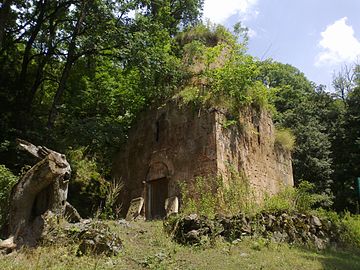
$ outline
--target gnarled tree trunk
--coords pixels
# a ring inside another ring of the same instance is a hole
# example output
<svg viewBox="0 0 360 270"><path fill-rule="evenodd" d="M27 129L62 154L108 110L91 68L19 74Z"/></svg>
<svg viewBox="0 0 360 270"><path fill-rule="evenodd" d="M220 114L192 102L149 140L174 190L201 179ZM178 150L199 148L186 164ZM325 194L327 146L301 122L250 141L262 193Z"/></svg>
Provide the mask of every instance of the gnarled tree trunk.
<svg viewBox="0 0 360 270"><path fill-rule="evenodd" d="M17 140L20 147L41 160L31 168L19 181L14 187L10 197L9 228L10 238L0 243L0 247L13 249L13 248L25 245L30 246L34 246L41 235L44 224L42 215L49 210L59 217L64 216L66 209L71 208L67 201L68 186L71 170L70 166L66 159L65 155L58 153L45 147L32 145L32 144L22 140Z"/></svg>

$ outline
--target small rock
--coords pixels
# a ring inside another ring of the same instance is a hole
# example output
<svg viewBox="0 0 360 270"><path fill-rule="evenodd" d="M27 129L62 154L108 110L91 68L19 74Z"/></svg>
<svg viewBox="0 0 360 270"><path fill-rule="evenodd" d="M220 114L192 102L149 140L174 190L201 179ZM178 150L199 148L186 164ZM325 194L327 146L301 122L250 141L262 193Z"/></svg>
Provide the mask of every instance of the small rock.
<svg viewBox="0 0 360 270"><path fill-rule="evenodd" d="M233 239L232 244L237 244L242 241L241 240L241 239L240 240L239 238L234 240Z"/></svg>
<svg viewBox="0 0 360 270"><path fill-rule="evenodd" d="M189 220L187 221L193 220L197 220L198 219L198 215L196 214L192 214L188 215L186 218L185 216L185 220Z"/></svg>
<svg viewBox="0 0 360 270"><path fill-rule="evenodd" d="M326 242L319 238L315 236L314 237L314 242L315 246L318 250L322 250L325 249L326 245Z"/></svg>
<svg viewBox="0 0 360 270"><path fill-rule="evenodd" d="M119 221L118 219L118 224L124 227L131 227L130 223L124 219L120 219Z"/></svg>
<svg viewBox="0 0 360 270"><path fill-rule="evenodd" d="M193 230L189 231L189 232L185 234L186 242L191 243L189 244L198 243L200 242L200 234L198 230Z"/></svg>
<svg viewBox="0 0 360 270"><path fill-rule="evenodd" d="M314 226L321 227L322 225L322 224L319 218L315 216L312 216L311 219L311 224L316 225Z"/></svg>
<svg viewBox="0 0 360 270"><path fill-rule="evenodd" d="M0 252L6 254L10 253L14 250L15 250L17 246L14 242L14 238L13 236L9 238L0 242Z"/></svg>

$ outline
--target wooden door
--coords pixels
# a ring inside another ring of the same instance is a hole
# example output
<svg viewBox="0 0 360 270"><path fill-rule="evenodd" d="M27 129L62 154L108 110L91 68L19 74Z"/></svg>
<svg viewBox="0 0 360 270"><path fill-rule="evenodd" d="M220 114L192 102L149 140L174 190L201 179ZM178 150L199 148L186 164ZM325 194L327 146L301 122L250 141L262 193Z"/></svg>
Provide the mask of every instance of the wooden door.
<svg viewBox="0 0 360 270"><path fill-rule="evenodd" d="M165 177L160 179L154 180L150 182L149 192L150 214L150 218L153 219L160 219L165 217L166 215L165 205L165 201L168 197L168 181Z"/></svg>

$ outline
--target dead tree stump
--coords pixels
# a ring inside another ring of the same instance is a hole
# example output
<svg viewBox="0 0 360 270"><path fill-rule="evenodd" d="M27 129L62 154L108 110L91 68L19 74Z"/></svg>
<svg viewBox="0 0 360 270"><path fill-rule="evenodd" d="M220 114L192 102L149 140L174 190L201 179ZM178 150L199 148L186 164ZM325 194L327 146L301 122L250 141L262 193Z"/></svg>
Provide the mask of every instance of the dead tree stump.
<svg viewBox="0 0 360 270"><path fill-rule="evenodd" d="M35 246L41 235L44 225L44 220L42 215L48 211L53 212L56 216L63 217L67 208L77 211L67 202L68 187L71 171L70 165L67 161L65 155L61 154L42 146L36 146L28 142L22 140L18 140L19 146L40 160L24 175L14 187L10 197L9 223L9 231L10 237L6 240L0 243L0 248L16 248L24 245L29 246Z"/></svg>

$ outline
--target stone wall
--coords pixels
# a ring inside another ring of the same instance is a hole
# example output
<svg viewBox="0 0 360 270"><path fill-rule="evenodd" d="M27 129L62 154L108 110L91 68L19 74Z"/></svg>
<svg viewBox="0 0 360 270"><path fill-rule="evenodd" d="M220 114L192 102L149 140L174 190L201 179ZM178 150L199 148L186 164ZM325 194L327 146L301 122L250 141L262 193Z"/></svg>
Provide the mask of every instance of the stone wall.
<svg viewBox="0 0 360 270"><path fill-rule="evenodd" d="M227 120L225 114L217 110L197 110L188 107L180 108L174 104L170 104L156 110L144 112L137 122L136 126L131 130L126 148L118 156L115 160L113 170L114 176L124 182L125 186L122 197L123 211L127 210L130 200L137 197L143 197L145 201L145 209L150 202L147 197L149 193L148 188L154 179L168 179L167 197L180 196L178 181L191 181L197 176L210 176L222 175L225 182L229 174L229 165L244 173L252 186L259 201L265 192L272 194L278 192L283 185L293 185L293 179L290 153L274 148L275 129L270 116L266 113L250 109L242 111L238 124L227 126Z"/></svg>
<svg viewBox="0 0 360 270"><path fill-rule="evenodd" d="M146 197L146 184L154 180L166 177L169 181L168 193L168 197L179 195L178 181L186 181L198 176L217 174L216 163L215 118L215 112L201 111L189 109L180 109L176 106L166 106L163 108L143 113L136 126L130 132L126 148L118 156L115 160L113 171L114 176L124 182L125 186L122 198L123 209L127 209L129 205L130 200L139 196Z"/></svg>
<svg viewBox="0 0 360 270"><path fill-rule="evenodd" d="M218 173L221 174L226 181L229 175L229 166L235 167L238 171L244 173L252 188L257 199L260 201L265 193L272 195L280 191L283 186L289 185L293 186L293 176L290 152L279 148L274 145L275 139L275 128L269 114L264 111L258 111L254 109L248 109L241 112L238 123L226 128L227 119L225 115L219 111L216 115L216 133L217 163Z"/></svg>

